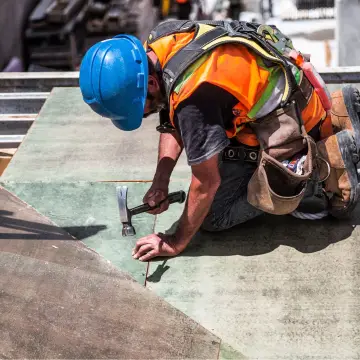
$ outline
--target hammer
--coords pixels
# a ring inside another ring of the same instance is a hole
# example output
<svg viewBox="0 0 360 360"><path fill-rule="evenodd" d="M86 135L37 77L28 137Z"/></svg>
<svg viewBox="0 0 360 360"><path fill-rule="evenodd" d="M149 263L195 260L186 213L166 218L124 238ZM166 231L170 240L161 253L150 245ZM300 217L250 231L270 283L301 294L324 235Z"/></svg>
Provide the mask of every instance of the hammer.
<svg viewBox="0 0 360 360"><path fill-rule="evenodd" d="M123 225L122 236L134 236L136 233L134 228L131 222L132 216L152 210L157 208L164 202L168 200L170 204L177 203L182 203L185 201L186 195L184 191L180 191L171 193L163 200L158 204L152 208L149 204L143 204L132 209L128 209L127 204L127 198L128 186L118 186L116 189L119 208L120 214L120 219Z"/></svg>

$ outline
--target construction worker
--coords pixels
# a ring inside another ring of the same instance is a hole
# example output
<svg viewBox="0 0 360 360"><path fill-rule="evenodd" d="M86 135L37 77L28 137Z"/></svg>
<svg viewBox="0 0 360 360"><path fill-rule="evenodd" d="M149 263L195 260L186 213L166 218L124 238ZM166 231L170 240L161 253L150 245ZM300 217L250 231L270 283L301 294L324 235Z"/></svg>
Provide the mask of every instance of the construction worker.
<svg viewBox="0 0 360 360"><path fill-rule="evenodd" d="M160 111L160 125L156 128L160 132L159 159L152 184L143 201L157 208L150 212L158 215L168 209L166 199L171 174L181 153L185 149L192 176L185 207L174 234L151 234L137 241L133 254L134 258L145 261L157 256L174 256L183 251L199 228L209 231L218 231L230 228L265 213L280 215L290 214L301 218L316 219L331 215L339 218L350 215L359 199L359 179L357 169L360 148L359 93L354 87L347 87L333 95L333 104L324 84L307 58L293 48L291 41L275 27L239 22L212 22L168 21L159 25L153 30L144 46L132 35L121 35L94 45L84 57L80 70L80 86L84 100L97 113L110 119L119 129L130 131L140 127L144 117Z"/></svg>

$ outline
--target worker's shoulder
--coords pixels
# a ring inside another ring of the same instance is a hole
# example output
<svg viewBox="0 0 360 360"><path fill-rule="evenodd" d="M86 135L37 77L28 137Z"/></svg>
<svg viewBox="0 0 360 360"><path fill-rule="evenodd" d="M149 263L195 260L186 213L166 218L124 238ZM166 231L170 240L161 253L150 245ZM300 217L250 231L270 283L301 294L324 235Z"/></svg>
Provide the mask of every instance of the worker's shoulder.
<svg viewBox="0 0 360 360"><path fill-rule="evenodd" d="M244 44L234 43L226 43L214 48L214 52L217 52L223 56L226 56L240 58L251 58L251 59L259 57L252 48Z"/></svg>

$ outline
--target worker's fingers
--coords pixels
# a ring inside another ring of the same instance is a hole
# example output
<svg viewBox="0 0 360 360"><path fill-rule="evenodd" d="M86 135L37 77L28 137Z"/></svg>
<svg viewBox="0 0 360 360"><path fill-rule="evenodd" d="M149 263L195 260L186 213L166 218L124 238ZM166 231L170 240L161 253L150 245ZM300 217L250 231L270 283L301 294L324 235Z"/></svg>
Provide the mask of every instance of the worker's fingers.
<svg viewBox="0 0 360 360"><path fill-rule="evenodd" d="M151 207L155 207L157 205L162 201L166 199L167 195L164 191L158 190L156 190L154 194L150 197L148 197L148 203Z"/></svg>
<svg viewBox="0 0 360 360"><path fill-rule="evenodd" d="M142 238L137 241L133 250L132 255L134 255L139 250L141 246L148 244L150 244L152 243L151 239L148 238L151 236L147 236L147 237Z"/></svg>
<svg viewBox="0 0 360 360"><path fill-rule="evenodd" d="M150 251L154 249L154 248L153 244L145 244L147 245L142 245L139 249L133 256L134 259L137 259L144 255Z"/></svg>
<svg viewBox="0 0 360 360"><path fill-rule="evenodd" d="M160 214L161 212L161 205L160 207L156 207L156 208L147 212L148 213L154 215Z"/></svg>
<svg viewBox="0 0 360 360"><path fill-rule="evenodd" d="M166 210L166 205L162 205L165 199L166 201L167 193L161 190L157 190L153 192L153 195L147 198L147 202L151 207L155 207L155 208L147 212L150 214L155 215L156 215ZM159 205L156 208L155 206Z"/></svg>
<svg viewBox="0 0 360 360"><path fill-rule="evenodd" d="M159 212L158 212L159 214L165 211L169 208L169 202L167 199L166 201L162 202L159 208Z"/></svg>
<svg viewBox="0 0 360 360"><path fill-rule="evenodd" d="M150 251L145 255L139 258L139 261L147 261L158 256L158 252L155 250L151 250L153 251Z"/></svg>
<svg viewBox="0 0 360 360"><path fill-rule="evenodd" d="M155 206L156 196L156 191L153 191L148 194L150 195L145 196L144 201L144 203L148 203L151 207Z"/></svg>
<svg viewBox="0 0 360 360"><path fill-rule="evenodd" d="M168 209L169 205L169 201L165 200L166 201L161 202L159 206L152 210L148 211L149 214L156 215L160 214Z"/></svg>
<svg viewBox="0 0 360 360"><path fill-rule="evenodd" d="M148 203L148 199L152 197L153 195L154 197L155 191L153 190L149 190L145 195L143 199L143 203Z"/></svg>

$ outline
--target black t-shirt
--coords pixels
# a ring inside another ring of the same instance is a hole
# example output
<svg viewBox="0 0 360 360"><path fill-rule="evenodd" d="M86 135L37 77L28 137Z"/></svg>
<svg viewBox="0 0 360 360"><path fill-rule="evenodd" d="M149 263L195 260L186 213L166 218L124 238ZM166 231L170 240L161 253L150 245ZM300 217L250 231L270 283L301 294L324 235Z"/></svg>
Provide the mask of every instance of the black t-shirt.
<svg viewBox="0 0 360 360"><path fill-rule="evenodd" d="M233 125L232 121L234 117L232 109L239 102L236 98L224 89L208 83L204 83L187 99L179 104L174 115L174 121L176 129L180 134L183 142L189 165L196 165L210 158L223 150L223 149L231 143L226 134L225 129L231 129ZM319 126L315 126L308 134L317 142L320 137L320 130ZM237 144L236 140L232 143Z"/></svg>
<svg viewBox="0 0 360 360"><path fill-rule="evenodd" d="M187 99L179 104L174 115L174 121L176 129L180 134L183 142L189 165L196 165L207 160L224 149L230 142L226 134L225 129L232 127L232 121L233 117L232 108L239 102L236 98L224 89L208 83L204 83Z"/></svg>

